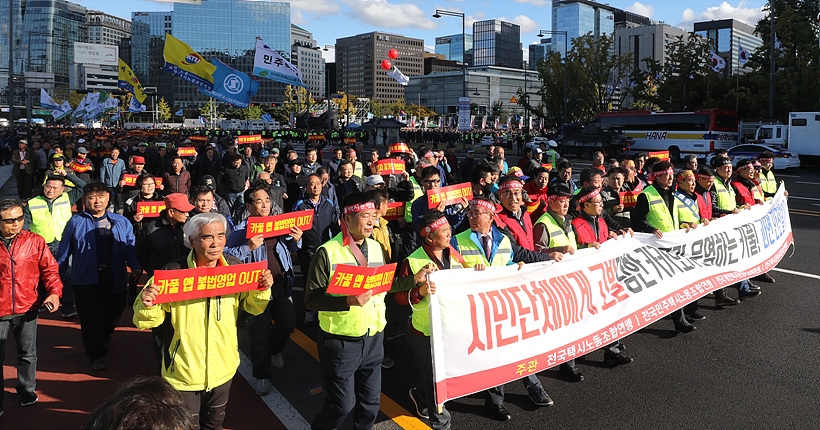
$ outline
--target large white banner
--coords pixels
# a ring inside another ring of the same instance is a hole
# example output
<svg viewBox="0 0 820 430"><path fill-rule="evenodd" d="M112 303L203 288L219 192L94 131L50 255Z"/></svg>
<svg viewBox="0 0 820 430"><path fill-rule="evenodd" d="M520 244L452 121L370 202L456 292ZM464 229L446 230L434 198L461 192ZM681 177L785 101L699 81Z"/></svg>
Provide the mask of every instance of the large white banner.
<svg viewBox="0 0 820 430"><path fill-rule="evenodd" d="M114 45L88 44L90 43L73 42L73 48L74 58L73 63L84 64L94 64L101 65L118 66L119 59L118 54L118 46Z"/></svg>
<svg viewBox="0 0 820 430"><path fill-rule="evenodd" d="M302 72L295 66L266 44L259 38L257 38L254 62L253 75L296 86L304 86Z"/></svg>
<svg viewBox="0 0 820 430"><path fill-rule="evenodd" d="M431 337L437 404L519 379L591 352L641 329L714 290L767 271L777 265L793 242L787 203L782 188L770 202L686 232L682 230L666 233L659 239L652 235L636 233L635 238L610 239L599 249L581 250L561 261L526 265L519 271L516 266L490 268L479 273L469 268L435 272L431 278L439 287L431 303Z"/></svg>

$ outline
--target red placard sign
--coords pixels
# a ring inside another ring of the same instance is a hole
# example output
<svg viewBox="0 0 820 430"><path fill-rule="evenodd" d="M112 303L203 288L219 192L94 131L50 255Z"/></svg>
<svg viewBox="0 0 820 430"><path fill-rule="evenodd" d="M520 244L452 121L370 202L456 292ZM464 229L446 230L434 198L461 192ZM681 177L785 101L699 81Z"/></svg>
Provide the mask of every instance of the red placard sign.
<svg viewBox="0 0 820 430"><path fill-rule="evenodd" d="M376 164L377 170L379 175L400 174L405 171L405 163L403 160L391 159L385 159L379 160Z"/></svg>
<svg viewBox="0 0 820 430"><path fill-rule="evenodd" d="M162 177L158 177L154 176L155 184L155 185L158 189L162 184L163 182L163 178Z"/></svg>
<svg viewBox="0 0 820 430"><path fill-rule="evenodd" d="M541 166L549 170L551 170L553 166L549 163L542 163L542 165Z"/></svg>
<svg viewBox="0 0 820 430"><path fill-rule="evenodd" d="M470 182L444 187L434 190L427 191L428 207L429 209L437 208L441 202L445 202L445 205L448 205L459 202L463 197L470 201L473 196L471 183Z"/></svg>
<svg viewBox="0 0 820 430"><path fill-rule="evenodd" d="M197 155L196 148L194 147L178 147L177 150L177 155L181 157L193 156Z"/></svg>
<svg viewBox="0 0 820 430"><path fill-rule="evenodd" d="M388 208L386 214L382 217L388 221L397 220L404 217L405 210L405 202L393 202L388 204Z"/></svg>
<svg viewBox="0 0 820 430"><path fill-rule="evenodd" d="M309 135L308 137L308 141L321 141L325 140L325 136L323 135Z"/></svg>
<svg viewBox="0 0 820 430"><path fill-rule="evenodd" d="M137 214L140 214L147 218L154 218L160 216L160 212L166 208L165 201L151 201L149 202L137 202Z"/></svg>
<svg viewBox="0 0 820 430"><path fill-rule="evenodd" d="M240 145L246 144L261 143L263 142L261 134L254 134L256 135L238 136L236 139L236 143Z"/></svg>
<svg viewBox="0 0 820 430"><path fill-rule="evenodd" d="M659 151L655 152L649 152L648 154L648 158L656 157L660 159L662 161L668 161L670 160L669 151Z"/></svg>
<svg viewBox="0 0 820 430"><path fill-rule="evenodd" d="M295 227L305 230L312 228L314 213L313 209L287 213L275 216L261 217L249 217L246 230L246 239L260 234L267 238L290 233L290 228Z"/></svg>
<svg viewBox="0 0 820 430"><path fill-rule="evenodd" d="M357 295L362 294L371 289L374 295L390 290L396 270L396 263L390 264L378 267L365 267L341 264L337 265L331 277L327 292L328 294L349 295Z"/></svg>
<svg viewBox="0 0 820 430"><path fill-rule="evenodd" d="M267 261L227 266L207 267L173 270L157 270L152 282L158 287L159 293L153 303L158 304L240 293L257 289L260 275L267 269Z"/></svg>
<svg viewBox="0 0 820 430"><path fill-rule="evenodd" d="M209 140L207 136L190 136L186 138L194 142L208 142Z"/></svg>
<svg viewBox="0 0 820 430"><path fill-rule="evenodd" d="M123 174L123 180L125 181L124 186L127 186L132 187L136 186L136 181L139 176L140 175L134 174Z"/></svg>
<svg viewBox="0 0 820 430"><path fill-rule="evenodd" d="M619 192L621 203L626 208L631 208L635 207L637 202L637 198L641 191L629 191L627 192Z"/></svg>

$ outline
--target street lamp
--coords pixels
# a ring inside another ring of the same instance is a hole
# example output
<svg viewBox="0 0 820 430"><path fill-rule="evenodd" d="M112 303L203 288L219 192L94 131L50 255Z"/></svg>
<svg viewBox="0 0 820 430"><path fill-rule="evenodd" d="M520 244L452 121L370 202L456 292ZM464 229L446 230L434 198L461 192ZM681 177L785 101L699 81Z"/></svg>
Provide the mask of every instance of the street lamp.
<svg viewBox="0 0 820 430"><path fill-rule="evenodd" d="M330 77L328 72L327 61L325 66L326 84L326 99L327 109L326 111L328 127L328 131L332 130L331 106L330 97ZM334 48L334 45L325 44L323 50L328 52L332 48Z"/></svg>
<svg viewBox="0 0 820 430"><path fill-rule="evenodd" d="M568 52L568 31L555 31L539 30L537 37L541 38L545 35L563 35L564 40L563 63L564 68L563 75L563 89L564 91L562 107L562 120L561 129L563 135L563 127L566 123L567 103L567 61L566 57Z"/></svg>
<svg viewBox="0 0 820 430"><path fill-rule="evenodd" d="M462 21L462 97L467 97L466 68L466 47L465 24L465 14L462 12L455 12L446 10L436 9L435 14L431 17L438 19L442 17L442 15L449 16L460 17Z"/></svg>

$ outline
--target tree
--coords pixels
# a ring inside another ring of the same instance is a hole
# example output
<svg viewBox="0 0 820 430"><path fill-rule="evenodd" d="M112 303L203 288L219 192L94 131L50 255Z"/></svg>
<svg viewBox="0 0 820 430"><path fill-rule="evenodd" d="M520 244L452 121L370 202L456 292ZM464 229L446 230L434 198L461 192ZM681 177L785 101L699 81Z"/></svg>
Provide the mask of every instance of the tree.
<svg viewBox="0 0 820 430"><path fill-rule="evenodd" d="M247 108L241 110L242 118L246 120L259 120L264 112L260 106L255 105L251 105Z"/></svg>
<svg viewBox="0 0 820 430"><path fill-rule="evenodd" d="M287 85L284 92L285 100L284 108L288 111L298 115L308 109L316 103L311 92L310 94L305 87L295 87Z"/></svg>
<svg viewBox="0 0 820 430"><path fill-rule="evenodd" d="M157 117L160 122L167 122L171 117L171 111L170 107L162 96L156 106Z"/></svg>

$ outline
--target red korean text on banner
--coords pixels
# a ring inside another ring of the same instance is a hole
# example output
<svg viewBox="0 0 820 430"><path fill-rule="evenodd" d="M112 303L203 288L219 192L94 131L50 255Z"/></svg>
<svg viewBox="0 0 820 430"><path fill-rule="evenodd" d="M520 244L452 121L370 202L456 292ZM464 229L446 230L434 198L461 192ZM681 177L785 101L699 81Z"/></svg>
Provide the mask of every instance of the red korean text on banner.
<svg viewBox="0 0 820 430"><path fill-rule="evenodd" d="M356 143L356 139L355 138L351 138L347 137L349 138L344 138L344 143L349 144L354 144Z"/></svg>
<svg viewBox="0 0 820 430"><path fill-rule="evenodd" d="M662 161L669 161L670 159L669 151L657 151L655 152L649 152L648 154L648 158L650 158L654 157L658 158Z"/></svg>
<svg viewBox="0 0 820 430"><path fill-rule="evenodd" d="M275 216L263 217L249 217L246 232L246 238L250 238L260 234L267 238L291 233L289 228L296 227L305 230L312 228L314 213L313 209L287 213Z"/></svg>
<svg viewBox="0 0 820 430"><path fill-rule="evenodd" d="M159 288L159 293L153 303L158 304L233 294L258 289L259 277L267 268L267 261L227 266L208 267L174 270L157 270L152 281Z"/></svg>
<svg viewBox="0 0 820 430"><path fill-rule="evenodd" d="M471 200L473 196L471 183L463 183L455 185L440 188L436 190L431 190L427 191L428 207L429 209L437 208L442 201L447 205L459 202L464 198Z"/></svg>
<svg viewBox="0 0 820 430"><path fill-rule="evenodd" d="M382 217L389 221L397 220L404 217L405 209L405 202L392 202L388 204L387 213Z"/></svg>
<svg viewBox="0 0 820 430"><path fill-rule="evenodd" d="M376 164L379 175L400 174L405 171L405 163L403 160L391 159L385 159L383 160L379 160Z"/></svg>
<svg viewBox="0 0 820 430"><path fill-rule="evenodd" d="M178 148L177 149L177 155L181 157L184 157L193 156L197 155L196 148L192 147L180 147Z"/></svg>
<svg viewBox="0 0 820 430"><path fill-rule="evenodd" d="M158 189L161 185L162 187L163 179L162 177L156 177L155 175L154 179L155 181L155 185Z"/></svg>
<svg viewBox="0 0 820 430"><path fill-rule="evenodd" d="M208 140L209 140L207 136L190 136L186 138L194 142L208 142Z"/></svg>
<svg viewBox="0 0 820 430"><path fill-rule="evenodd" d="M325 140L325 136L323 135L309 135L308 137L308 141L321 141Z"/></svg>
<svg viewBox="0 0 820 430"><path fill-rule="evenodd" d="M636 206L638 195L642 192L638 191L629 191L627 192L619 192L621 203L626 208L632 208Z"/></svg>
<svg viewBox="0 0 820 430"><path fill-rule="evenodd" d="M136 181L139 175L135 174L123 174L124 187L125 186L133 187L136 186Z"/></svg>
<svg viewBox="0 0 820 430"><path fill-rule="evenodd" d="M137 202L136 211L137 209L137 214L143 215L143 217L150 218L155 218L160 216L160 212L166 208L165 201L149 201L147 202Z"/></svg>
<svg viewBox="0 0 820 430"><path fill-rule="evenodd" d="M358 295L372 289L373 294L378 294L390 290L396 270L396 263L386 265L377 267L365 267L341 264L337 265L331 277L330 283L327 290L327 294L350 295Z"/></svg>
<svg viewBox="0 0 820 430"><path fill-rule="evenodd" d="M261 143L263 142L261 134L254 134L256 135L239 136L236 138L237 144L241 145L248 144Z"/></svg>

